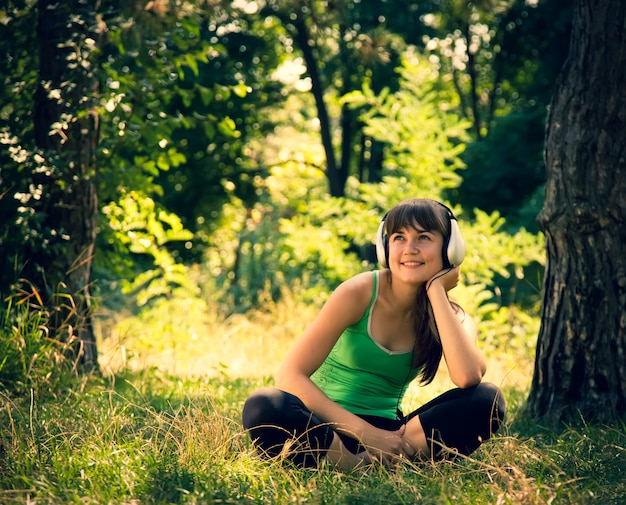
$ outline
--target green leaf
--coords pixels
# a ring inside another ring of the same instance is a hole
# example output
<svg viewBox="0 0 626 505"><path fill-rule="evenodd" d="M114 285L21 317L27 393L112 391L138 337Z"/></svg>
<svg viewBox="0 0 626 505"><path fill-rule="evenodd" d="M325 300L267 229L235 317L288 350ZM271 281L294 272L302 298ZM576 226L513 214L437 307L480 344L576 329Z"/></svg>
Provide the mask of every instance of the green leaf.
<svg viewBox="0 0 626 505"><path fill-rule="evenodd" d="M211 119L210 119L204 123L204 130L206 135L208 139L212 139L215 135L216 131L215 125L213 123Z"/></svg>
<svg viewBox="0 0 626 505"><path fill-rule="evenodd" d="M236 125L233 119L227 116L221 120L218 124L218 129L225 135L230 136L235 138L240 136L240 132L236 131Z"/></svg>
<svg viewBox="0 0 626 505"><path fill-rule="evenodd" d="M211 89L204 86L197 84L196 88L199 93L202 103L206 106L210 104L213 101L214 97L214 93Z"/></svg>
<svg viewBox="0 0 626 505"><path fill-rule="evenodd" d="M194 76L198 77L199 72L198 71L198 60L191 54L187 53L185 56L185 61L193 73Z"/></svg>
<svg viewBox="0 0 626 505"><path fill-rule="evenodd" d="M167 152L168 155L170 160L170 165L174 167L177 167L182 164L186 162L186 158L184 154L180 152L175 148L170 148Z"/></svg>
<svg viewBox="0 0 626 505"><path fill-rule="evenodd" d="M170 167L170 165L168 157L164 154L160 154L157 160L156 164L159 169L163 171L168 171Z"/></svg>
<svg viewBox="0 0 626 505"><path fill-rule="evenodd" d="M232 90L234 94L240 98L245 98L248 92L248 88L244 83L240 83L232 87Z"/></svg>

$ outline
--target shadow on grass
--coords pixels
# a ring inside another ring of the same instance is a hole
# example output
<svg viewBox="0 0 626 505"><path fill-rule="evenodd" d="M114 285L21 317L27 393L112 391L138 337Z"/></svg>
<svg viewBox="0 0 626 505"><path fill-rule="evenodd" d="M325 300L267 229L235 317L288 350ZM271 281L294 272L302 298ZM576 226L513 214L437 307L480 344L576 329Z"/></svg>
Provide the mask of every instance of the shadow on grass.
<svg viewBox="0 0 626 505"><path fill-rule="evenodd" d="M537 456L535 463L526 465L525 472L527 476L543 482L553 481L559 486L567 486L575 488L580 494L581 503L595 503L617 505L626 505L626 422L620 421L613 425L586 423L582 418L578 424L563 425L560 429L554 429L538 423L527 414L524 407L527 391L510 391L514 405L507 428L508 437L517 444L521 444L532 454Z"/></svg>

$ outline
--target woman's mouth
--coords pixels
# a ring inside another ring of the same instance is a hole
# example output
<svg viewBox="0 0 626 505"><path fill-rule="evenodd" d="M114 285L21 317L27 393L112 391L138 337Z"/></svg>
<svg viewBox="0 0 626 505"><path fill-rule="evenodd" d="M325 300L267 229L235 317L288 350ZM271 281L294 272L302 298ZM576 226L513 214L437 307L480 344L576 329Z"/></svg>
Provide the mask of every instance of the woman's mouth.
<svg viewBox="0 0 626 505"><path fill-rule="evenodd" d="M411 261L404 261L406 262L402 262L402 265L406 267L417 267L423 265L423 262Z"/></svg>

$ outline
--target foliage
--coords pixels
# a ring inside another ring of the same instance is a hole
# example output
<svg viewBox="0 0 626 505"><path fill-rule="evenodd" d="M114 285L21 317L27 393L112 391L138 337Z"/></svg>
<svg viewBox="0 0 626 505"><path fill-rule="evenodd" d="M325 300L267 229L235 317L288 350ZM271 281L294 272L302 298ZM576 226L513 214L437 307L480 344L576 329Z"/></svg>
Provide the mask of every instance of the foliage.
<svg viewBox="0 0 626 505"><path fill-rule="evenodd" d="M88 318L83 308L87 306L83 299L88 293L97 208L91 182L94 174L93 154L97 138L97 115L94 111L93 89L97 87L95 59L101 27L95 20L92 3L84 2L79 5L57 4L41 9L33 2L17 2L4 18L1 31L22 28L28 33L17 38L32 40L31 54L19 61L22 51L10 41L2 47L8 66L5 83L11 91L24 96L16 100L11 96L2 96L2 109L12 117L2 128L3 144L9 144L8 155L4 160L2 174L6 189L3 193L3 216L7 222L6 253L14 267L6 270L0 280L2 292L7 293L18 276L22 276L34 285L46 306L51 307L66 293L75 303L73 310L77 316ZM54 336L56 329L53 323L54 316L49 324L50 336Z"/></svg>
<svg viewBox="0 0 626 505"><path fill-rule="evenodd" d="M491 0L469 4L462 1L441 1L423 20L433 31L423 39L431 61L436 62L442 78L451 82L456 91L462 117L470 119L475 138L480 139L489 136L495 118L537 107L546 108L552 92L552 85L567 54L569 38L569 20L571 16L571 3L564 1Z"/></svg>
<svg viewBox="0 0 626 505"><path fill-rule="evenodd" d="M306 141L291 148L280 140L281 131L269 138L264 152L271 176L258 181L259 203L251 208L225 207L223 223L214 237L215 251L209 253L207 263L211 273L208 290L223 303L223 313L245 310L267 299L276 300L285 289L293 290L298 298L319 305L336 285L355 273L375 267L374 234L381 216L388 208L401 199L418 196L442 199L443 190L457 187L461 180L456 172L462 165L459 156L462 151L465 126L454 113L442 108L437 98L437 76L431 63L409 50L403 59L399 91L374 95L369 88L345 96L345 102L364 111L361 117L366 132L388 144L385 168L387 175L377 184L360 183L356 178L349 178L345 198L330 198L325 194L323 174L318 170L319 151L305 149ZM461 295L469 310L487 322L493 317L501 324L503 319L498 312L502 304L518 303L536 313L539 288L536 283L526 280L544 263L540 236L521 229L513 235L508 233L505 220L496 212L488 214L477 209L472 213L456 208L469 247L469 253L462 270L471 294ZM511 324L498 333L499 339L511 334L520 320L509 313ZM298 135L290 128L284 134L291 138Z"/></svg>
<svg viewBox="0 0 626 505"><path fill-rule="evenodd" d="M363 110L360 119L364 124L364 131L373 138L388 145L385 166L386 174L419 179L422 194L437 194L446 188L458 186L462 178L454 171L463 167L459 155L465 148L467 121L461 121L448 104L443 104L437 88L437 75L434 66L412 49L403 54L402 65L399 69L399 90L391 94L387 88L376 96L366 84L361 92L353 92L342 99L349 105Z"/></svg>
<svg viewBox="0 0 626 505"><path fill-rule="evenodd" d="M489 136L480 141L468 144L467 148L461 156L466 167L462 172L463 181L460 186L449 191L449 197L464 207L478 207L488 212L498 211L507 218L507 225L512 228L523 226L537 232L538 228L535 218L539 211L542 197L537 201L535 193L542 190L545 177L542 154L546 110L542 107L512 113L496 119ZM534 203L532 211L526 207Z"/></svg>
<svg viewBox="0 0 626 505"><path fill-rule="evenodd" d="M157 14L122 11L110 31L109 43L104 50L106 57L103 67L106 77L107 92L103 99L105 114L102 139L103 164L100 190L104 202L115 201L118 186L143 192L180 217L185 227L196 235L189 243L192 247L176 248L177 255L189 261L200 259L207 236L214 228L213 219L232 195L252 204L255 198L252 181L262 170L253 157L245 153L246 144L272 128L273 122L264 111L266 107L281 102L280 86L271 79L272 72L281 61L283 50L274 24L253 18L223 1L204 10L201 2L189 2L186 9L175 9ZM143 29L145 37L138 36Z"/></svg>
<svg viewBox="0 0 626 505"><path fill-rule="evenodd" d="M277 229L266 221L279 222L288 238L284 244L286 256L264 254L248 261L251 275L235 273L236 282L220 283L220 293L227 284L234 288L233 300L248 296L248 307L267 283L252 272L266 271L277 279L270 281L273 297L280 282L288 285L302 274L294 270L283 282L275 265L286 259L288 264L302 269L315 259L330 274L326 283L318 273L311 276L310 284L335 285L338 279L372 259L369 241L365 232L398 193L390 192L367 211L358 210L360 197L355 190L366 176L358 174L348 181L346 202L329 201L322 190L319 204L310 204L326 223L314 216L292 215L294 203L275 205L264 188L264 179L277 173L261 149L277 124L286 125L285 117L274 112L285 96L294 97L287 84L273 71L295 54L287 27L249 6L219 2L204 10L202 2L182 2L179 9L168 9L166 4L109 3L102 14L109 31L100 55L101 79L99 190L102 209L116 204L122 189L147 195L165 210L179 216L185 228L193 232L194 238L165 244L175 260L201 261L206 244L218 245L223 204L231 199L253 209L259 195L267 200L256 207L268 230ZM315 2L315 39L333 114L348 103L367 120L365 135L389 142L395 151L385 164L385 174L399 178L380 187L381 194L408 178L420 177L422 191L436 196L444 187L457 186L460 177L447 168L460 165L466 125L453 118L461 106L451 87L444 83L444 67L434 70L412 49L402 55L403 42L419 45L424 32L436 36L435 26L426 22L433 5L382 6L374 12L368 4L337 4L330 10ZM2 48L8 64L2 106L2 117L10 121L2 139L12 152L29 154L19 171L38 171L37 154L28 146L30 101L26 92L36 81L36 55L23 50L34 37L32 17L37 9L26 2L20 11L14 4L4 25L19 36L3 38ZM28 226L16 229L16 212L30 207L12 199L14 190L35 200L38 188L8 169L17 160L3 157L3 182L12 189L0 199L7 227L2 241L10 245L25 233L33 233L38 213L32 213ZM106 213L102 214L96 262L99 279L120 278L120 272L106 270L114 264L127 266L127 278L142 268L151 269L144 254L135 254L122 244L113 246ZM343 25L337 21L345 13L346 54L336 55L332 44ZM248 224L241 244L257 245L265 232ZM391 124L380 117L394 103L399 120ZM363 89L360 99L355 92L340 103L335 99L347 90ZM351 81L335 92L330 89L341 75ZM299 226L310 238L310 244L301 249ZM345 74L344 55L358 71ZM301 99L302 112L314 120L310 106ZM340 219L337 230L330 229L329 216ZM291 150L296 159L304 149L301 142ZM324 167L324 158L311 160L311 166ZM419 66L428 78L420 77L410 65ZM7 262L19 268L19 257L9 257ZM394 75L393 68L404 59L402 71ZM385 86L399 94L378 94ZM426 136L414 142L410 132ZM316 138L305 138L313 151ZM356 219L342 216L349 209ZM406 140L401 144L394 143L399 135ZM314 121L304 126L314 132ZM328 247L319 247L330 236ZM6 253L19 249L14 243ZM443 162L446 170L436 169ZM217 253L231 254L219 248Z"/></svg>
<svg viewBox="0 0 626 505"><path fill-rule="evenodd" d="M329 290L347 277L363 267L355 252L350 252L348 239L337 232L345 223L331 219L344 214L341 202L328 199L298 202L307 204L308 212L300 213L291 208L277 205L276 201L258 204L249 210L226 209L224 215L228 224L218 232L217 249L208 255L208 266L212 273L209 291L223 304L224 312L239 311L279 299L285 290L295 290L304 299L317 304L326 297Z"/></svg>
<svg viewBox="0 0 626 505"><path fill-rule="evenodd" d="M123 193L118 202L112 202L103 207L102 213L107 217L108 229L101 234L108 239L110 246L114 252L105 256L112 262L107 270L108 282L119 283L122 295L133 295L140 307L157 297L169 295L171 290L179 289L191 293L197 292L197 287L190 281L187 266L177 262L165 246L174 241L189 241L193 237L192 233L184 229L178 216L172 214L161 208L151 198L134 191ZM122 262L132 254L146 258L146 270L136 271L132 268L136 263L126 264Z"/></svg>
<svg viewBox="0 0 626 505"><path fill-rule="evenodd" d="M542 185L545 179L543 160L544 123L555 80L568 52L572 4L566 0L528 2L521 0L471 3L443 1L424 19L433 30L424 40L430 61L436 62L442 81L451 84L456 97L455 111L472 121L473 140L461 157L467 167L462 173L463 183L447 193L448 198L464 207L478 207L489 212L499 210L512 228L523 227L537 232L535 218L543 201Z"/></svg>
<svg viewBox="0 0 626 505"><path fill-rule="evenodd" d="M370 88L375 96L385 89L397 90L400 82L395 71L407 47L425 51L439 78L440 103L455 110L456 114L468 120L467 128L476 141L488 136L496 118L535 107L545 110L559 65L564 61L567 49L570 7L563 2L509 0L468 3L455 1L408 2L400 1L378 4L374 8L366 2L336 2L314 1L305 3L288 0L271 0L260 10L261 15L271 15L280 18L292 43L302 56L308 88L315 98L331 196L343 196L348 176L356 177L362 182L379 182L381 177L384 143L372 138L355 113L335 101L356 90ZM541 145L530 146L530 152L541 153ZM555 28L547 31L545 26L553 23ZM545 32L551 32L547 43Z"/></svg>
<svg viewBox="0 0 626 505"><path fill-rule="evenodd" d="M99 98L98 109L100 138L98 166L98 191L102 208L117 204L118 195L133 191L150 196L162 207L180 217L187 230L201 231L179 248L173 240L167 244L173 258L198 258L212 226L212 216L217 215L231 191L248 201L255 200L250 182L260 169L251 157L243 155L244 145L254 136L261 136L271 120L262 114L264 106L281 100L280 87L268 77L281 59L282 45L277 43L272 24L256 18L251 19L227 4L204 10L203 2L181 2L178 9L169 9L165 3L109 2L102 9L100 21L107 29L107 41L100 49L95 67L102 84ZM52 223L41 224L46 218L41 202L46 196L41 179L55 180L55 170L34 147L33 98L37 85L38 53L27 49L37 46L37 4L33 2L15 2L0 12L2 36L0 51L5 68L0 96L0 114L3 120L0 139L4 148L0 153L0 216L5 225L0 233L4 262L14 267L2 270L0 281L2 292L8 291L23 267L24 242L43 249L63 237L61 249L72 239ZM139 267L147 268L145 255L132 253L124 244L111 244L117 235L107 234L99 237L96 269L105 284L120 271L106 271L111 264L126 265L135 273ZM108 214L102 213L101 230L107 230ZM105 257L125 252L125 257Z"/></svg>
<svg viewBox="0 0 626 505"><path fill-rule="evenodd" d="M488 214L471 211L485 206L484 197L463 200L462 174L469 180L488 167L496 179L509 181L499 161L507 154L496 149L509 134L512 146L525 129L518 116L498 119L488 143L467 146L468 123L460 119L463 105L442 62L418 50L424 34L444 40L452 25L429 25L435 2L372 6L366 3L313 4L315 16L310 16L331 115L337 118L347 109L365 136L352 138L354 153L377 142L386 144L383 169L375 178L352 167L343 198L329 198L324 178L325 158L317 137L320 128L312 97L295 91L283 72L298 62L288 25L239 2L179 2L179 9L168 9L165 2L108 2L102 14L109 33L99 55L101 67L99 185L101 211L95 271L101 293L110 306L140 308L142 321L158 319L157 311L179 295L195 311L215 302L221 314L233 314L257 306L268 307L289 293L317 307L344 278L376 265L372 236L385 209L407 196L428 196L454 202L469 242L476 247L464 266L466 293L459 289L463 304L479 316L494 346L515 332L533 336L538 283L527 280L543 261L537 251L539 238L522 231L508 237L509 227L491 207ZM30 176L44 167L32 145L31 97L36 80L36 55L26 50L35 40L34 3L28 1L13 9L3 25L0 49L7 64L0 113L4 123L0 138L7 150L0 150L2 235L5 264L15 266L2 271L2 290L20 269L19 246L24 235L41 240L33 205L40 189ZM500 113L519 108L504 104L523 88L524 67L534 61L522 39L516 79L510 78ZM485 66L495 50L491 45L483 53ZM303 10L307 5L273 2ZM533 156L519 157L535 168ZM347 45L337 54L337 40ZM201 264L195 267L183 266L180 261ZM524 30L532 24L524 18Z"/></svg>
<svg viewBox="0 0 626 505"><path fill-rule="evenodd" d="M0 90L0 170L0 219L2 223L0 230L0 259L5 267L0 270L0 294L7 295L23 267L23 250L26 244L35 244L44 249L50 238L50 231L41 227L42 215L35 210L41 201L43 188L37 179L37 174L50 174L41 152L35 149L33 115L34 104L33 99L37 83L36 51L31 50L38 45L33 28L37 25L36 11L33 7L33 2L16 2L11 11L0 10L0 51L3 69Z"/></svg>
<svg viewBox="0 0 626 505"><path fill-rule="evenodd" d="M261 10L261 16L273 16L280 19L290 39L289 43L299 50L305 71L307 86L314 98L319 131L324 152L324 165L330 193L333 197L343 197L347 179L351 174L362 180L376 181L380 179L382 146L373 142L364 133L356 115L347 107L337 106L337 98L362 86L364 81L368 81L376 92L384 86L396 86L393 72L405 43L395 30L399 25L390 26L382 23L392 6L377 6L376 12L361 2L337 2L329 4L323 0L305 3L288 0L270 1ZM411 24L411 32L415 33L419 24ZM416 9L411 9L413 17L417 17ZM399 18L391 16L394 21Z"/></svg>

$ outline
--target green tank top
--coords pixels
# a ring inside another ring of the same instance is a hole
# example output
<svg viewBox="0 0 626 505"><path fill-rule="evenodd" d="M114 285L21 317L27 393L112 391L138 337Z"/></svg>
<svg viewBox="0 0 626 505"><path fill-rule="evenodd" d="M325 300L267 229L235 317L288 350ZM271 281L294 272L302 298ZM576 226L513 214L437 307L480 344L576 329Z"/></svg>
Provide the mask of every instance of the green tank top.
<svg viewBox="0 0 626 505"><path fill-rule="evenodd" d="M419 370L411 369L412 351L396 352L390 351L374 341L370 333L372 308L378 296L379 271L375 271L373 281L373 290L370 302L361 320L344 331L322 365L311 377L312 381L331 399L349 411L355 414L380 416L385 418L396 419L399 406L409 384L418 374Z"/></svg>

